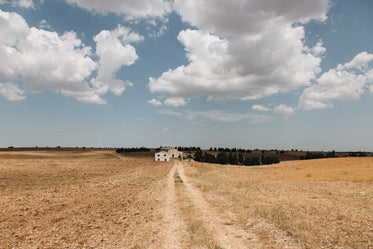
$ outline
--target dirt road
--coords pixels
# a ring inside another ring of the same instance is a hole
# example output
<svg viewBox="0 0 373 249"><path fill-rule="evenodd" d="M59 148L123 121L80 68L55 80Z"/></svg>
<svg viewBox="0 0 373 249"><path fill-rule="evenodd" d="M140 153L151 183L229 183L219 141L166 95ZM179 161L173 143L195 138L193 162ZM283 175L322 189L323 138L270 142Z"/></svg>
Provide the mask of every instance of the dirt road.
<svg viewBox="0 0 373 249"><path fill-rule="evenodd" d="M168 207L165 211L167 223L171 224L168 233L169 237L166 241L165 248L181 248L186 245L179 244L189 235L181 233L184 232L194 232L187 229L187 231L182 231L183 224L182 219L184 218L177 215L178 211L177 209L183 209L182 202L177 203L177 198L175 195L175 184L182 183L181 190L185 194L184 198L189 198L195 210L194 217L188 217L193 219L197 217L202 220L206 235L212 237L213 241L210 245L214 244L214 248L261 248L262 246L254 234L243 230L233 225L229 217L222 216L214 211L205 200L201 194L191 183L184 173L184 167L182 162L176 161L168 176L168 182L167 187L165 190L167 194L167 203ZM189 246L198 246L196 245L191 245L189 240Z"/></svg>

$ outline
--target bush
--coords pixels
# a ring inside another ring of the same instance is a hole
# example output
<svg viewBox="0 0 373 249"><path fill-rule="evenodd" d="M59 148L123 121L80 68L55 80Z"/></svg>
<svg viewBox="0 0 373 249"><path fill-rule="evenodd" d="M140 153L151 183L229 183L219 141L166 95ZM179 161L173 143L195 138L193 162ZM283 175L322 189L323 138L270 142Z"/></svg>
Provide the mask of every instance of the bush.
<svg viewBox="0 0 373 249"><path fill-rule="evenodd" d="M249 166L260 165L260 161L258 157L246 157L244 161L244 165L247 166Z"/></svg>
<svg viewBox="0 0 373 249"><path fill-rule="evenodd" d="M118 148L117 150L116 148L116 153L123 153L124 152L124 148Z"/></svg>
<svg viewBox="0 0 373 249"><path fill-rule="evenodd" d="M267 157L263 157L262 160L262 164L265 165L274 164L279 163L279 161L278 157L274 156L265 156Z"/></svg>

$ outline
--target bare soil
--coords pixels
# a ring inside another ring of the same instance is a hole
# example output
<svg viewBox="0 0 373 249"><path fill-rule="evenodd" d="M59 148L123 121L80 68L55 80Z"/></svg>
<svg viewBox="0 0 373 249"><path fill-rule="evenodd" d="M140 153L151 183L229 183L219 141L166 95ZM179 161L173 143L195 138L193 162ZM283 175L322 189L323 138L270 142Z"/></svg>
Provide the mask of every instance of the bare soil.
<svg viewBox="0 0 373 249"><path fill-rule="evenodd" d="M163 219L160 209L164 202L162 195L165 181L172 166L171 163L156 164L148 159L118 156L113 152L98 151L72 152L39 152L22 152L0 153L0 248L138 248L161 247L162 241L159 237L160 229Z"/></svg>

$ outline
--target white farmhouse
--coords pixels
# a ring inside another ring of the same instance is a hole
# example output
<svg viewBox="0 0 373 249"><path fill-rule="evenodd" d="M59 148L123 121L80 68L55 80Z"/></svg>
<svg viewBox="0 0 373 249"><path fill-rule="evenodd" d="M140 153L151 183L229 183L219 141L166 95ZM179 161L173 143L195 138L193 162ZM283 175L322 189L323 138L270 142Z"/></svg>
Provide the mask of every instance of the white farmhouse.
<svg viewBox="0 0 373 249"><path fill-rule="evenodd" d="M170 161L170 159L176 159L183 155L183 152L181 152L176 149L171 148L166 151L162 151L155 153L155 161Z"/></svg>
<svg viewBox="0 0 373 249"><path fill-rule="evenodd" d="M162 151L155 153L155 161L168 161L170 160L170 156L168 152L166 151Z"/></svg>
<svg viewBox="0 0 373 249"><path fill-rule="evenodd" d="M168 152L170 156L170 158L178 158L178 157L183 155L183 152L178 151L177 149L172 148L167 150L169 151Z"/></svg>

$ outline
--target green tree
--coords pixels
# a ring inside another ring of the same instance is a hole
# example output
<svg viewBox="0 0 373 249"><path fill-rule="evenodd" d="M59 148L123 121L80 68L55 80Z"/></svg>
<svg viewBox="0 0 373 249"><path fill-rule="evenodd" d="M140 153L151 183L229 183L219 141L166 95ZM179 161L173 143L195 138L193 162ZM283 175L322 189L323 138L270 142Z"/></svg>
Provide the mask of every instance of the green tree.
<svg viewBox="0 0 373 249"><path fill-rule="evenodd" d="M243 164L244 160L243 155L242 153L239 153L238 158L238 162L241 164Z"/></svg>
<svg viewBox="0 0 373 249"><path fill-rule="evenodd" d="M232 152L230 152L228 158L228 163L232 165L234 164L233 160L233 156Z"/></svg>
<svg viewBox="0 0 373 249"><path fill-rule="evenodd" d="M219 152L217 155L216 161L218 162L216 163L223 164L227 164L228 162L228 158L225 152Z"/></svg>
<svg viewBox="0 0 373 249"><path fill-rule="evenodd" d="M203 153L201 149L199 148L198 147L194 155L194 160L197 161L201 162L203 158Z"/></svg>

